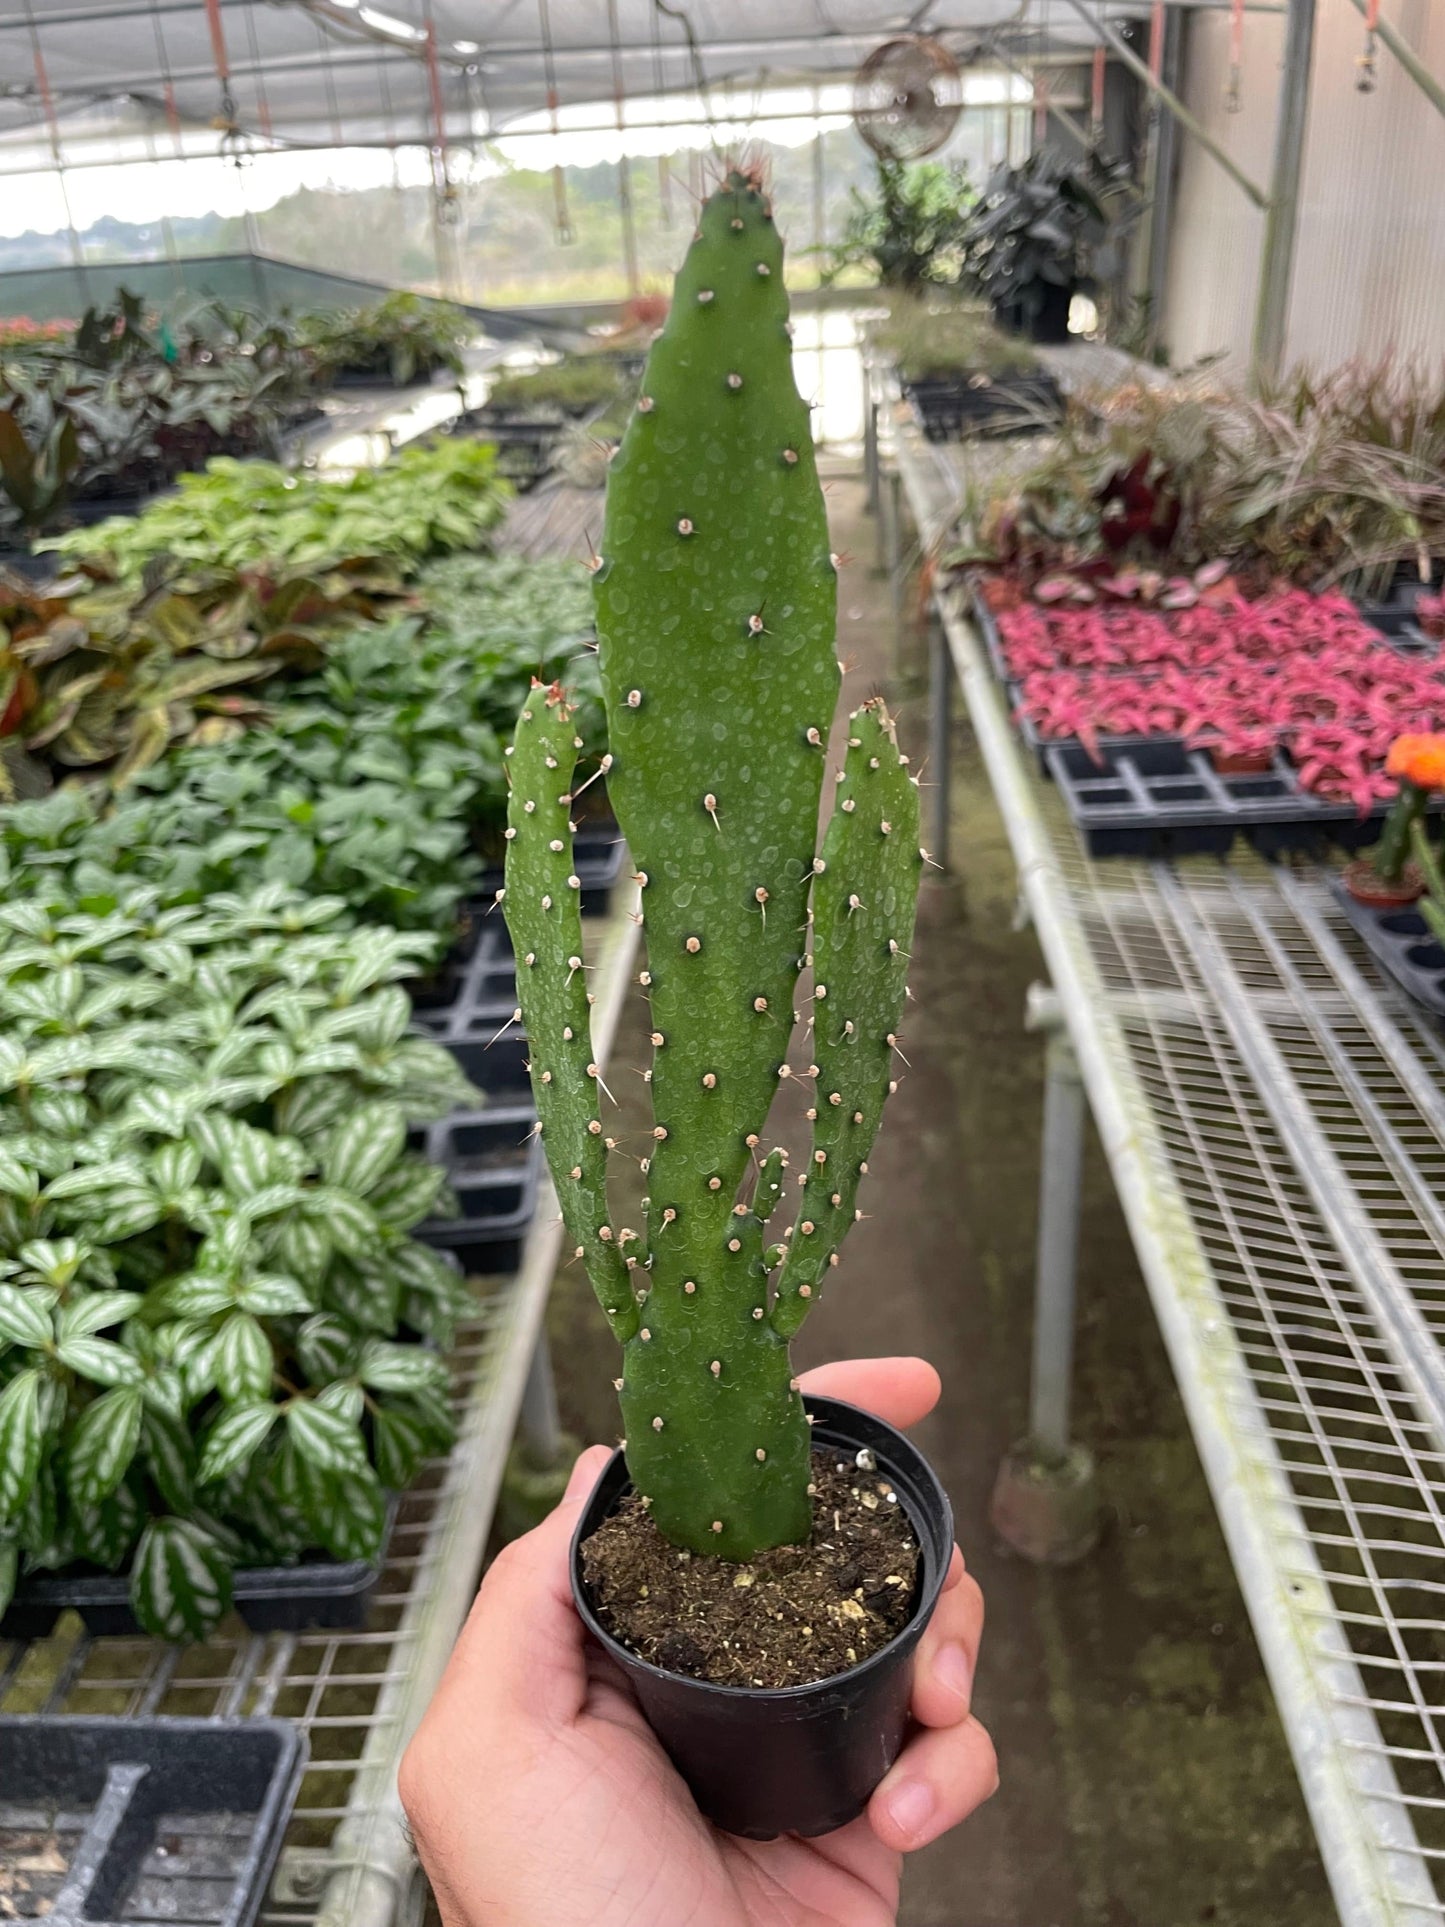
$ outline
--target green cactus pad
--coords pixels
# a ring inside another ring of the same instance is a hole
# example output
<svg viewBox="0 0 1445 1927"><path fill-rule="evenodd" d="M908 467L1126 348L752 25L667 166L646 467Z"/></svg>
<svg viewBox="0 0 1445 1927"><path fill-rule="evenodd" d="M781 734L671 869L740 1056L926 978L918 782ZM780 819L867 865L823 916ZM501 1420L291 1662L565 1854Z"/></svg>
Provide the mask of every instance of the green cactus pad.
<svg viewBox="0 0 1445 1927"><path fill-rule="evenodd" d="M813 891L815 1115L812 1149L799 1216L779 1283L771 1322L787 1337L797 1330L814 1301L833 1255L853 1220L858 1187L901 1056L898 1039L921 867L918 794L897 749L893 728L880 704L874 701L850 716L846 757Z"/></svg>
<svg viewBox="0 0 1445 1927"><path fill-rule="evenodd" d="M531 1074L543 1139L568 1236L583 1260L616 1337L625 1341L638 1330L639 1314L626 1265L609 1219L605 1186L606 1156L590 1037L590 999L583 967L579 888L572 861L571 786L579 747L561 691L535 683L517 725L508 765L510 783L504 909L516 956L518 1001L528 1035Z"/></svg>

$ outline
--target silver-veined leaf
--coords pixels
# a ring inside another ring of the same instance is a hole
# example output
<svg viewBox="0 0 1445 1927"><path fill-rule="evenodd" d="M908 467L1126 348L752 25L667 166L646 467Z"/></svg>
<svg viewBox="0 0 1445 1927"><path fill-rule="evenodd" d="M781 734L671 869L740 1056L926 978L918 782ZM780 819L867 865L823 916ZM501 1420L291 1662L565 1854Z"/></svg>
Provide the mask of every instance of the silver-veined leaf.
<svg viewBox="0 0 1445 1927"><path fill-rule="evenodd" d="M418 1160L404 1163L390 1170L370 1192L367 1201L382 1222L395 1229L405 1230L424 1220L432 1213L446 1181L446 1172L440 1167Z"/></svg>
<svg viewBox="0 0 1445 1927"><path fill-rule="evenodd" d="M404 1147L407 1124L397 1106L381 1099L357 1106L335 1128L322 1151L322 1169L329 1184L363 1197L395 1162Z"/></svg>
<svg viewBox="0 0 1445 1927"><path fill-rule="evenodd" d="M286 1406L286 1424L298 1455L308 1463L325 1473L362 1470L367 1462L364 1440L356 1426L314 1400L298 1399Z"/></svg>
<svg viewBox="0 0 1445 1927"><path fill-rule="evenodd" d="M55 1293L46 1287L21 1288L10 1284L0 1284L0 1340L34 1348L45 1347L54 1336L50 1311L55 1302Z"/></svg>
<svg viewBox="0 0 1445 1927"><path fill-rule="evenodd" d="M132 1549L143 1523L143 1513L139 1500L129 1484L124 1482L109 1496L94 1507L72 1505L68 1516L70 1533L76 1556L110 1571L119 1567Z"/></svg>
<svg viewBox="0 0 1445 1927"><path fill-rule="evenodd" d="M322 1280L331 1261L333 1245L325 1225L312 1216L298 1212L284 1220L277 1235L275 1251L280 1262L304 1284L317 1284Z"/></svg>
<svg viewBox="0 0 1445 1927"><path fill-rule="evenodd" d="M0 1394L0 1521L10 1519L22 1508L29 1497L39 1471L43 1439L39 1401L40 1379L37 1370L30 1369L20 1373Z"/></svg>
<svg viewBox="0 0 1445 1927"><path fill-rule="evenodd" d="M425 1429L415 1415L401 1405L380 1406L373 1415L373 1442L377 1473L383 1485L392 1491L402 1491L411 1484L422 1462L428 1455L428 1445Z"/></svg>
<svg viewBox="0 0 1445 1927"><path fill-rule="evenodd" d="M67 1455L67 1484L73 1501L80 1506L94 1507L111 1494L120 1483L133 1460L138 1445L144 1405L138 1387L120 1385L93 1402L80 1416L71 1435Z"/></svg>
<svg viewBox="0 0 1445 1927"><path fill-rule="evenodd" d="M143 1453L151 1476L167 1504L177 1511L188 1511L194 1501L195 1444L184 1418L148 1405L143 1419Z"/></svg>
<svg viewBox="0 0 1445 1927"><path fill-rule="evenodd" d="M447 1382L446 1365L435 1352L415 1344L408 1345L371 1340L362 1347L357 1373L364 1385L376 1390L408 1393L428 1387L445 1388Z"/></svg>
<svg viewBox="0 0 1445 1927"><path fill-rule="evenodd" d="M121 1291L87 1293L66 1303L55 1320L57 1338L62 1342L74 1337L91 1335L124 1321L143 1302L139 1294Z"/></svg>
<svg viewBox="0 0 1445 1927"><path fill-rule="evenodd" d="M280 1274L267 1274L248 1279L235 1291L236 1302L244 1309L258 1316L307 1315L315 1309L313 1303L296 1280Z"/></svg>
<svg viewBox="0 0 1445 1927"><path fill-rule="evenodd" d="M152 1519L143 1533L132 1567L130 1594L132 1608L142 1627L154 1637L170 1640L202 1639L225 1612L231 1603L231 1570L228 1558L215 1539L191 1521L175 1518Z"/></svg>
<svg viewBox="0 0 1445 1927"><path fill-rule="evenodd" d="M356 1341L345 1321L331 1314L320 1314L307 1320L298 1333L296 1344L297 1355L309 1379L315 1382L351 1375L356 1359Z"/></svg>
<svg viewBox="0 0 1445 1927"><path fill-rule="evenodd" d="M227 1402L266 1398L271 1389L274 1365L271 1343L265 1331L256 1318L243 1311L237 1311L227 1318L217 1334L215 1356L215 1375L217 1385Z"/></svg>
<svg viewBox="0 0 1445 1927"><path fill-rule="evenodd" d="M137 1384L143 1375L143 1368L131 1352L116 1342L96 1337L79 1336L57 1343L57 1355L69 1368L94 1383L110 1385Z"/></svg>
<svg viewBox="0 0 1445 1927"><path fill-rule="evenodd" d="M386 1494L369 1466L358 1472L330 1476L309 1492L305 1515L322 1546L338 1560L374 1560L380 1556L386 1520Z"/></svg>
<svg viewBox="0 0 1445 1927"><path fill-rule="evenodd" d="M279 1415L279 1408L267 1399L250 1400L228 1408L211 1428L203 1450L197 1476L202 1485L222 1479L237 1466L252 1456L268 1435Z"/></svg>

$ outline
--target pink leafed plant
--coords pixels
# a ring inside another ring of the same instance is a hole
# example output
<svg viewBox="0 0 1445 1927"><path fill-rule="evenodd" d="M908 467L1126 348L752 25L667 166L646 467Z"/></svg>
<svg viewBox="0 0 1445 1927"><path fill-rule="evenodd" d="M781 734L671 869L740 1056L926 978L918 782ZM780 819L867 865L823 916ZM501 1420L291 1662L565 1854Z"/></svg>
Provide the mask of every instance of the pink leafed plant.
<svg viewBox="0 0 1445 1927"><path fill-rule="evenodd" d="M1196 577L1171 596L1169 583L1147 604L1132 594L1126 577L1118 589L1085 604L1063 595L1052 604L990 593L1005 663L1019 685L1019 711L1045 740L1079 739L1097 756L1101 738L1124 735L1174 736L1210 750L1218 763L1258 762L1278 747L1292 760L1305 790L1353 803L1363 815L1396 792L1383 767L1391 742L1402 732L1445 728L1445 665L1393 652L1342 595L1283 588L1249 601L1221 576L1201 585Z"/></svg>

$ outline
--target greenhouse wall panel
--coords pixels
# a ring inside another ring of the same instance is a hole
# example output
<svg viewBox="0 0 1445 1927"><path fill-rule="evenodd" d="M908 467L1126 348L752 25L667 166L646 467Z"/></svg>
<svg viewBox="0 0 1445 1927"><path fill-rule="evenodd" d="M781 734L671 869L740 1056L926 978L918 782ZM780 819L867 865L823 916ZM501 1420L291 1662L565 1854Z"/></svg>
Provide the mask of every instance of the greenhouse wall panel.
<svg viewBox="0 0 1445 1927"><path fill-rule="evenodd" d="M1328 365L1359 355L1373 358L1390 349L1435 358L1445 352L1445 305L1441 264L1445 259L1445 205L1438 188L1445 171L1445 122L1383 45L1379 46L1376 89L1365 93L1356 85L1365 26L1350 0L1320 0L1287 359ZM1206 152L1186 137L1182 151L1164 327L1171 352L1181 364L1221 350L1236 367L1248 359L1264 220ZM1228 109L1228 18L1222 13L1191 17L1186 59L1186 100L1213 136L1262 185L1269 179L1283 33L1283 17L1250 15L1246 29L1240 110ZM1424 0L1393 0L1385 15L1433 73L1445 73L1445 10Z"/></svg>

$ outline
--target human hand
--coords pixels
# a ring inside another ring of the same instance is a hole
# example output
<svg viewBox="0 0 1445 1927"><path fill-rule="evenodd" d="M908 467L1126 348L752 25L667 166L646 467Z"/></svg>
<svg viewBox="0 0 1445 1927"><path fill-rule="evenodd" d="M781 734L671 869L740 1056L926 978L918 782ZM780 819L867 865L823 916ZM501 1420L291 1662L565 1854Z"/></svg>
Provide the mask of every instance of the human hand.
<svg viewBox="0 0 1445 1927"><path fill-rule="evenodd" d="M446 1927L894 1927L903 1853L927 1844L972 1813L998 1785L992 1744L968 1709L983 1620L983 1599L955 1547L942 1595L913 1659L912 1713L917 1727L860 1818L826 1837L753 1842L722 1833L706 1822L645 1722L618 1669L586 1634L570 1596L569 1549L577 1519L608 1457L604 1447L581 1454L562 1502L541 1526L504 1549L489 1569L435 1696L401 1763L400 1794ZM803 1389L854 1403L903 1428L931 1411L941 1391L937 1373L921 1359L890 1358L837 1363L803 1375Z"/></svg>

